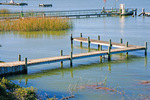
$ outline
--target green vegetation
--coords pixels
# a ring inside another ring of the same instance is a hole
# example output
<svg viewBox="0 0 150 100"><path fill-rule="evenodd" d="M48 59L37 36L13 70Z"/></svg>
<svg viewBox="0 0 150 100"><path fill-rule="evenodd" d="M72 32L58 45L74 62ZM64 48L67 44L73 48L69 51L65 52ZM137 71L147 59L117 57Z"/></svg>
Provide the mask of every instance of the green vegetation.
<svg viewBox="0 0 150 100"><path fill-rule="evenodd" d="M35 92L35 88L34 90L33 87L29 88L25 88L21 87L20 86L15 84L8 80L4 78L3 77L0 81L0 100L34 100L38 99L36 98L37 96Z"/></svg>
<svg viewBox="0 0 150 100"><path fill-rule="evenodd" d="M8 20L0 21L0 31L53 31L66 30L72 27L72 24L69 19L65 18L23 18L25 19L12 20Z"/></svg>

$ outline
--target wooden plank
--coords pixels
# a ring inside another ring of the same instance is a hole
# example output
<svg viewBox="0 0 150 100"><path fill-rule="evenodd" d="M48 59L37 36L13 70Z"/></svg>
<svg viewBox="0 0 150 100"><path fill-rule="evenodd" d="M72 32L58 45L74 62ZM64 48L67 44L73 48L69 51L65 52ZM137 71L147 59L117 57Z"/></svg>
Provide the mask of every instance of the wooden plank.
<svg viewBox="0 0 150 100"><path fill-rule="evenodd" d="M90 42L94 44L102 45L109 46L109 42L107 41L98 40L90 39ZM126 48L126 44L119 43L111 42L112 46L112 47L125 48ZM74 38L72 39L76 41L88 43L88 39L87 38L77 37L78 38ZM142 47L140 46L132 45L128 45L128 47Z"/></svg>
<svg viewBox="0 0 150 100"><path fill-rule="evenodd" d="M47 63L61 61L69 60L70 59L70 55L65 55L67 56L60 56L54 57L44 58L38 59L28 60L27 62L28 66L40 64L45 63ZM73 54L72 57L74 59L78 59L80 58L91 57L105 55L109 54L108 53L107 49L106 51L97 51L85 53L77 54ZM139 50L145 50L145 47L128 47L130 48L125 48L111 49L111 54L121 53L125 52L129 52ZM23 65L24 67L25 63L24 61L16 61L16 62L0 63L0 67L10 67Z"/></svg>

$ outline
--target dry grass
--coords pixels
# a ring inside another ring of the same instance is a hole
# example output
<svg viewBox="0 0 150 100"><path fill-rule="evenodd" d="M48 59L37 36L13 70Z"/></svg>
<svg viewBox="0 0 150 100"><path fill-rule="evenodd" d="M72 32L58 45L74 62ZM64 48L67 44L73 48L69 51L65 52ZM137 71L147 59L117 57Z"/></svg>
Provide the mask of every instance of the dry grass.
<svg viewBox="0 0 150 100"><path fill-rule="evenodd" d="M53 31L66 30L72 27L72 24L70 20L66 18L23 18L25 19L20 19L11 21L11 20L0 21L0 31Z"/></svg>
<svg viewBox="0 0 150 100"><path fill-rule="evenodd" d="M6 9L2 9L1 8L0 13L6 14L10 13L10 11Z"/></svg>

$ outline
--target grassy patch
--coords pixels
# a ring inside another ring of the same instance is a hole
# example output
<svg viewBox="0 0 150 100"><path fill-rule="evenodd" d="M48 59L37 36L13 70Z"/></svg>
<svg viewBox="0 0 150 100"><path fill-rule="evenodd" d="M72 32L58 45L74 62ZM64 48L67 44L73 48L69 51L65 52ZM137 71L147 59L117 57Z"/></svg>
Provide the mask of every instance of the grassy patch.
<svg viewBox="0 0 150 100"><path fill-rule="evenodd" d="M33 87L29 88L25 88L21 87L20 86L15 84L8 80L4 78L3 77L0 81L0 100L34 100L38 99L36 98L37 96L35 92L35 88L34 90Z"/></svg>
<svg viewBox="0 0 150 100"><path fill-rule="evenodd" d="M66 30L72 27L72 23L69 19L65 18L23 18L25 19L12 20L8 20L0 21L0 31L55 31Z"/></svg>

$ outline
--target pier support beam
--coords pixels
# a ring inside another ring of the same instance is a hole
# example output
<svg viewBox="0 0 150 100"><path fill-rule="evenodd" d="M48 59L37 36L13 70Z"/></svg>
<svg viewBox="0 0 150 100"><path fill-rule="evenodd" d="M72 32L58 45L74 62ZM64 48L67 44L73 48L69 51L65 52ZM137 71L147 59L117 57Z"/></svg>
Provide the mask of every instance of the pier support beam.
<svg viewBox="0 0 150 100"><path fill-rule="evenodd" d="M18 61L21 61L21 55L18 55Z"/></svg>
<svg viewBox="0 0 150 100"><path fill-rule="evenodd" d="M137 14L137 7L135 10L135 17Z"/></svg>
<svg viewBox="0 0 150 100"><path fill-rule="evenodd" d="M147 42L145 42L145 56L147 56Z"/></svg>
<svg viewBox="0 0 150 100"><path fill-rule="evenodd" d="M88 49L90 49L90 37L88 37Z"/></svg>
<svg viewBox="0 0 150 100"><path fill-rule="evenodd" d="M72 33L70 38L71 40L71 51L73 51L73 38Z"/></svg>
<svg viewBox="0 0 150 100"><path fill-rule="evenodd" d="M111 56L111 47L108 47L108 61L112 60L111 59L110 54Z"/></svg>
<svg viewBox="0 0 150 100"><path fill-rule="evenodd" d="M142 13L144 17L145 14L145 10L146 9L142 8Z"/></svg>
<svg viewBox="0 0 150 100"><path fill-rule="evenodd" d="M100 36L98 34L98 40L100 40ZM100 45L98 45L98 50L100 50Z"/></svg>
<svg viewBox="0 0 150 100"><path fill-rule="evenodd" d="M126 52L126 56L128 59L128 52ZM128 42L126 42L126 47L128 47Z"/></svg>
<svg viewBox="0 0 150 100"><path fill-rule="evenodd" d="M121 37L120 41L121 45L123 43L123 39Z"/></svg>
<svg viewBox="0 0 150 100"><path fill-rule="evenodd" d="M82 42L80 42L80 47L82 47ZM80 33L80 37L82 38L82 33Z"/></svg>
<svg viewBox="0 0 150 100"><path fill-rule="evenodd" d="M71 51L70 56L70 67L72 67L72 55L73 53Z"/></svg>
<svg viewBox="0 0 150 100"><path fill-rule="evenodd" d="M109 46L111 50L112 45L111 42L111 38L109 41Z"/></svg>
<svg viewBox="0 0 150 100"><path fill-rule="evenodd" d="M73 45L73 38L72 33L70 39L71 41L71 45Z"/></svg>
<svg viewBox="0 0 150 100"><path fill-rule="evenodd" d="M60 51L60 56L63 56L63 50ZM63 61L61 61L61 68L63 68Z"/></svg>
<svg viewBox="0 0 150 100"><path fill-rule="evenodd" d="M27 58L25 58L25 64L23 70L24 73L27 73Z"/></svg>

